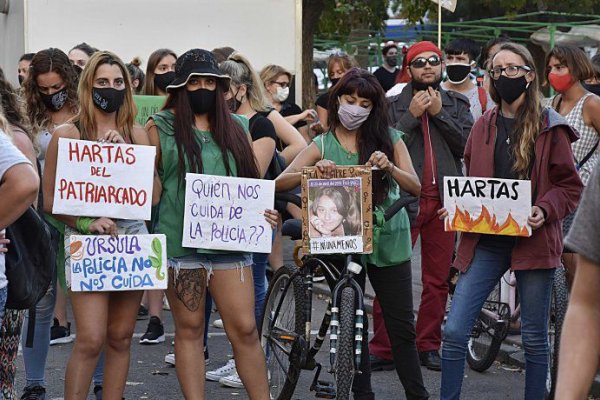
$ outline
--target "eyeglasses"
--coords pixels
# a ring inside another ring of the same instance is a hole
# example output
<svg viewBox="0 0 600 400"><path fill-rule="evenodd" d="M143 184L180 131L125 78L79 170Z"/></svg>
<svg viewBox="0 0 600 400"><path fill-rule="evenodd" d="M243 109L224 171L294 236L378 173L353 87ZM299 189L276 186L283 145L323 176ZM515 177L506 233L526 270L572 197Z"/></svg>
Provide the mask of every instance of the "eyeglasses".
<svg viewBox="0 0 600 400"><path fill-rule="evenodd" d="M437 66L441 64L441 60L438 56L434 55L427 58L423 57L420 57L413 60L410 64L412 67L417 68L424 68L428 62L430 66Z"/></svg>
<svg viewBox="0 0 600 400"><path fill-rule="evenodd" d="M283 82L273 81L273 83L278 85L282 88L284 89L288 87L289 87L290 82L289 84L289 82Z"/></svg>
<svg viewBox="0 0 600 400"><path fill-rule="evenodd" d="M518 75L520 70L527 71L525 72L530 72L532 68L522 65L524 66L518 66L496 67L488 71L491 78L495 80L499 79L503 71L507 77L514 77Z"/></svg>

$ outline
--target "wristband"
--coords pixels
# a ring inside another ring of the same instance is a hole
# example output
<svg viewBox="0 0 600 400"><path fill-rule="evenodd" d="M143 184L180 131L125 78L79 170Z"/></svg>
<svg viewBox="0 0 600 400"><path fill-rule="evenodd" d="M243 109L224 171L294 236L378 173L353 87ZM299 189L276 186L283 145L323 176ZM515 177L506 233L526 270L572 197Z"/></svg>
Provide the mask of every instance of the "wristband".
<svg viewBox="0 0 600 400"><path fill-rule="evenodd" d="M80 233L87 234L91 234L90 230L89 229L90 225L96 220L95 218L83 217L78 217L76 221L76 228Z"/></svg>

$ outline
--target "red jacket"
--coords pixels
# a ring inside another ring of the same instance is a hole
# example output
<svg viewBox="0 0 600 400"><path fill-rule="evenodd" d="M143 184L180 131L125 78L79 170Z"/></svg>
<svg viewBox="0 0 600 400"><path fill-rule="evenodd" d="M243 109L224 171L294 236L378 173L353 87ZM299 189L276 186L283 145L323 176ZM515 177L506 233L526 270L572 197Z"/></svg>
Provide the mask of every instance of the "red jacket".
<svg viewBox="0 0 600 400"><path fill-rule="evenodd" d="M532 237L518 237L512 251L512 270L521 270L554 268L562 264L560 259L563 248L562 225L561 221L567 215L575 210L584 187L577 173L570 143L578 139L578 135L568 124L565 119L553 110L547 108L543 114L545 127L535 140L535 155L534 164L531 174L533 204L543 209L546 217L543 225L532 233ZM494 177L494 152L496 136L496 123L498 106L486 112L473 126L465 148L464 158L467 176ZM463 272L468 269L481 235L472 233L462 233L454 266Z"/></svg>

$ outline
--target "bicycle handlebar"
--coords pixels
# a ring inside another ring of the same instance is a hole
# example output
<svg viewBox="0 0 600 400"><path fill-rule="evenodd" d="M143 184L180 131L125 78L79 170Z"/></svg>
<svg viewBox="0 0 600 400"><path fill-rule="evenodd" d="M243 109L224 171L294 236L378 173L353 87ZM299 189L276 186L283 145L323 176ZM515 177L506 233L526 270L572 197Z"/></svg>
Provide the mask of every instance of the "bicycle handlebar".
<svg viewBox="0 0 600 400"><path fill-rule="evenodd" d="M387 221L400 211L404 207L417 201L419 197L409 196L405 196L407 197L402 197L394 202L391 206L386 209L384 213L384 220ZM302 204L300 196L291 193L283 192L277 192L275 195L275 200L291 203L301 208L302 208Z"/></svg>

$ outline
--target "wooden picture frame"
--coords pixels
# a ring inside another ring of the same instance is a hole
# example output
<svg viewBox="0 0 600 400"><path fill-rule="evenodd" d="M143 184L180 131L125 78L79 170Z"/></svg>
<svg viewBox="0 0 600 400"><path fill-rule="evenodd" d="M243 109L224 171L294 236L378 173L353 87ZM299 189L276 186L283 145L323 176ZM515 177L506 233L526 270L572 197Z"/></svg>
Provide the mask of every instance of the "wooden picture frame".
<svg viewBox="0 0 600 400"><path fill-rule="evenodd" d="M346 254L350 253L369 254L373 252L373 219L372 196L372 167L362 166L338 166L332 178L326 179L316 167L305 167L302 171L301 187L302 191L302 249L305 254Z"/></svg>

